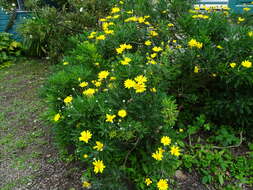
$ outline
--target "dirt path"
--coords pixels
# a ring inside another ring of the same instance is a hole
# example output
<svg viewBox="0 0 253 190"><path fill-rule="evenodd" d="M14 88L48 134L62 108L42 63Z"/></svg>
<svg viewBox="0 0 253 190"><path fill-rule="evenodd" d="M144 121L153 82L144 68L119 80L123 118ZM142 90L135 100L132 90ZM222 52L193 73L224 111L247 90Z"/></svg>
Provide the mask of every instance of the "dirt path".
<svg viewBox="0 0 253 190"><path fill-rule="evenodd" d="M74 164L61 161L53 144L50 134L50 129L40 118L45 106L38 97L38 91L48 73L49 64L38 61L31 60L22 62L0 71L0 190L80 190L79 178L81 174L77 166L74 166Z"/></svg>

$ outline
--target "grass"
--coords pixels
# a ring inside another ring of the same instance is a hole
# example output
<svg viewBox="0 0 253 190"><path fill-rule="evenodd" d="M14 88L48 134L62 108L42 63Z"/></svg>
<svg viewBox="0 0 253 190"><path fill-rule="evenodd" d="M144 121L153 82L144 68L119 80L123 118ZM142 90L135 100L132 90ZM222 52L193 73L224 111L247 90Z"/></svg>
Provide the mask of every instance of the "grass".
<svg viewBox="0 0 253 190"><path fill-rule="evenodd" d="M0 160L1 164L0 171L0 176L1 180L0 185L0 190L11 190L20 187L26 186L35 176L33 176L33 172L39 169L39 164L35 161L42 155L41 146L47 143L43 137L45 136L45 130L41 124L40 118L40 114L44 108L42 103L38 97L37 92L38 89L42 84L49 65L40 61L28 60L23 60L10 67L0 70Z"/></svg>
<svg viewBox="0 0 253 190"><path fill-rule="evenodd" d="M40 115L46 110L45 105L38 96L38 91L49 73L51 67L49 63L39 60L30 60L24 59L19 61L15 64L7 68L0 69L0 190L36 189L62 189L70 190L80 189L80 169L73 163L67 163L62 161L55 147L52 143L50 127L43 122ZM70 169L76 168L75 172Z"/></svg>

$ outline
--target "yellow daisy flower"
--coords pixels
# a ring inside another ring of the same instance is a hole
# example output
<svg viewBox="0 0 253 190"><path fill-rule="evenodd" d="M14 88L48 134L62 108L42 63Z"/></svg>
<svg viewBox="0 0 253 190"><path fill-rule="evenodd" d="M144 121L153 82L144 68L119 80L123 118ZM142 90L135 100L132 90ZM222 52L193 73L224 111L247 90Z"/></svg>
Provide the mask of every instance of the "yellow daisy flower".
<svg viewBox="0 0 253 190"><path fill-rule="evenodd" d="M157 32L152 30L151 32L150 30L150 35L156 37L154 36L158 36L158 33Z"/></svg>
<svg viewBox="0 0 253 190"><path fill-rule="evenodd" d="M88 82L84 82L86 81L83 82L78 85L83 88L87 86L88 86Z"/></svg>
<svg viewBox="0 0 253 190"><path fill-rule="evenodd" d="M148 46L149 46L153 43L149 40L147 40L146 42L145 40L145 45Z"/></svg>
<svg viewBox="0 0 253 190"><path fill-rule="evenodd" d="M136 93L141 93L145 91L146 91L146 85L143 83L134 83L136 84L132 87L136 90Z"/></svg>
<svg viewBox="0 0 253 190"><path fill-rule="evenodd" d="M114 118L115 120L116 115L114 115L106 114L106 122L114 123L113 122Z"/></svg>
<svg viewBox="0 0 253 190"><path fill-rule="evenodd" d="M167 190L168 189L168 185L167 180L163 179L160 179L157 184L158 189L161 190Z"/></svg>
<svg viewBox="0 0 253 190"><path fill-rule="evenodd" d="M133 60L131 58L125 57L124 60L122 60L119 62L123 65L127 65Z"/></svg>
<svg viewBox="0 0 253 190"><path fill-rule="evenodd" d="M104 79L106 79L109 74L109 72L105 70L106 71L101 71L98 75L99 82L100 81Z"/></svg>
<svg viewBox="0 0 253 190"><path fill-rule="evenodd" d="M120 12L120 8L116 7L113 7L111 11L112 14Z"/></svg>
<svg viewBox="0 0 253 190"><path fill-rule="evenodd" d="M89 130L81 132L81 136L79 137L79 141L85 141L83 142L88 143L89 139L91 139L92 135L90 131Z"/></svg>
<svg viewBox="0 0 253 190"><path fill-rule="evenodd" d="M96 141L96 146L93 147L93 149L96 149L98 151L103 151L103 147L104 147L103 143L102 143L98 141Z"/></svg>
<svg viewBox="0 0 253 190"><path fill-rule="evenodd" d="M90 188L91 187L91 183L90 183L86 181L84 181L82 185L84 188Z"/></svg>
<svg viewBox="0 0 253 190"><path fill-rule="evenodd" d="M59 113L57 113L54 117L54 121L57 122L60 118L61 117Z"/></svg>
<svg viewBox="0 0 253 190"><path fill-rule="evenodd" d="M106 167L103 162L102 160L95 160L93 163L94 167L94 171L96 174L100 172L101 173L103 173L104 168Z"/></svg>
<svg viewBox="0 0 253 190"><path fill-rule="evenodd" d="M194 69L194 73L198 73L200 69L199 66L195 66Z"/></svg>
<svg viewBox="0 0 253 190"><path fill-rule="evenodd" d="M171 139L167 136L163 136L161 139L161 143L165 146L167 146L171 144Z"/></svg>
<svg viewBox="0 0 253 190"><path fill-rule="evenodd" d="M95 94L96 90L92 88L88 88L87 90L83 91L83 94L90 97L91 96L93 96Z"/></svg>
<svg viewBox="0 0 253 190"><path fill-rule="evenodd" d="M171 155L179 156L180 155L180 151L179 147L172 145L174 146L172 146L170 151Z"/></svg>
<svg viewBox="0 0 253 190"><path fill-rule="evenodd" d="M130 79L126 79L128 80L125 80L124 84L125 88L129 88L127 89L134 87L136 83L134 83L136 82Z"/></svg>
<svg viewBox="0 0 253 190"><path fill-rule="evenodd" d="M140 75L136 77L135 76L135 80L136 82L141 84L147 82L147 78L145 76L141 75Z"/></svg>
<svg viewBox="0 0 253 190"><path fill-rule="evenodd" d="M126 110L122 109L118 111L118 116L122 117L122 118L126 117L127 113Z"/></svg>
<svg viewBox="0 0 253 190"><path fill-rule="evenodd" d="M67 104L71 103L73 99L73 97L72 96L68 96L64 99L64 103Z"/></svg>
<svg viewBox="0 0 253 190"><path fill-rule="evenodd" d="M230 63L230 67L233 68L236 66L236 63L232 62L234 63Z"/></svg>
<svg viewBox="0 0 253 190"><path fill-rule="evenodd" d="M147 178L146 177L145 182L148 187L152 182L153 181L149 178Z"/></svg>
<svg viewBox="0 0 253 190"><path fill-rule="evenodd" d="M250 60L246 60L241 63L241 64L243 67L250 68L252 66L252 62L248 61Z"/></svg>
<svg viewBox="0 0 253 190"><path fill-rule="evenodd" d="M106 39L105 35L100 35L95 38L98 40L105 40Z"/></svg>

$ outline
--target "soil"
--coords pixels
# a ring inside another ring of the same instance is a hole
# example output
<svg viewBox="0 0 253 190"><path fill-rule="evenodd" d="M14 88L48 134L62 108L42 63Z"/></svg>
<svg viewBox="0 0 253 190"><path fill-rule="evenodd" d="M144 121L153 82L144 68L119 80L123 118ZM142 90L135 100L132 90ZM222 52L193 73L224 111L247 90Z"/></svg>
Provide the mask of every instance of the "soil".
<svg viewBox="0 0 253 190"><path fill-rule="evenodd" d="M75 163L62 161L59 156L58 152L53 142L49 125L43 122L40 115L45 111L45 105L38 96L38 92L49 71L50 65L44 61L38 60L22 60L8 68L0 70L0 190L77 190L81 189L80 178L81 174L80 167Z"/></svg>

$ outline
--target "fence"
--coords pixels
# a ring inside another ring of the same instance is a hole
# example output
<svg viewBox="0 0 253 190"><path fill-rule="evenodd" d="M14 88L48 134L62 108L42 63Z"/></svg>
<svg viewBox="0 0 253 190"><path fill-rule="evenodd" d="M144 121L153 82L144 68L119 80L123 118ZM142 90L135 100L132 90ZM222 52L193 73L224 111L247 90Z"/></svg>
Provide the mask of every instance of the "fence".
<svg viewBox="0 0 253 190"><path fill-rule="evenodd" d="M205 5L206 6L214 6L218 8L224 6L228 6L232 12L237 14L241 14L246 11L242 10L245 8L249 8L249 13L253 13L253 0L198 0L197 3L197 5L201 7L201 6Z"/></svg>

